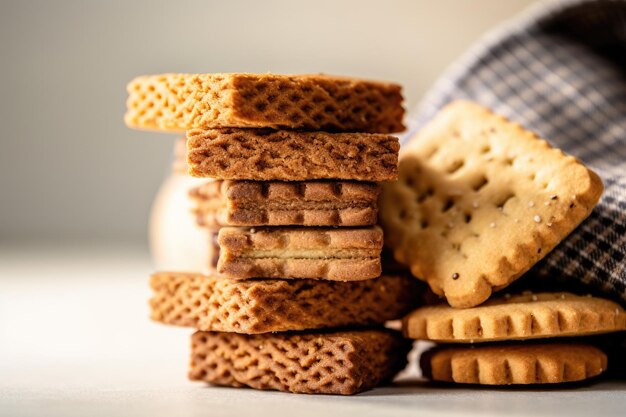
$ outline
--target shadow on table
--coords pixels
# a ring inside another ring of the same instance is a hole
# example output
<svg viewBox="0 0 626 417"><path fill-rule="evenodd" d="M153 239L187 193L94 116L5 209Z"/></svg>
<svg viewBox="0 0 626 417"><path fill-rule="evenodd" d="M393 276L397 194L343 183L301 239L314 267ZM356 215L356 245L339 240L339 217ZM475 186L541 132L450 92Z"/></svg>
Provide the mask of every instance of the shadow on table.
<svg viewBox="0 0 626 417"><path fill-rule="evenodd" d="M459 384L430 381L423 379L405 379L397 381L390 385L380 387L375 390L363 392L359 396L411 395L430 394L434 391L439 395L457 395L460 391L493 392L504 392L508 393L517 392L570 392L576 390L583 390L587 392L602 391L618 391L623 392L626 387L626 383L620 384L606 384L602 382L616 382L621 381L610 378L602 377L597 377L582 381L554 384L507 385L503 386L482 385L474 384Z"/></svg>

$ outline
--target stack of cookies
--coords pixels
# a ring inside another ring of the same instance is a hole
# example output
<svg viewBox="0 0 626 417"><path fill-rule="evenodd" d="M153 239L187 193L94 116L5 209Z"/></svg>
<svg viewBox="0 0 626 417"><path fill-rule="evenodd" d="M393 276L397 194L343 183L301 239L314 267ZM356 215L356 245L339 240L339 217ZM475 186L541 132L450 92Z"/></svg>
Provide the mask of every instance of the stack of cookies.
<svg viewBox="0 0 626 417"><path fill-rule="evenodd" d="M402 130L402 96L398 85L319 75L292 76L240 74L168 75L140 77L129 83L128 111L125 120L130 127L166 131L186 131L189 171L192 176L207 178L207 182L190 193L196 204L193 214L212 240L210 274L166 272L155 273L150 280L154 295L150 303L153 319L163 323L193 327L190 379L218 384L307 393L353 394L391 379L405 365L410 343L399 333L383 328L385 321L400 318L415 306L415 283L411 277L381 274L382 229L377 224L379 182L397 179L398 139L387 134Z"/></svg>
<svg viewBox="0 0 626 417"><path fill-rule="evenodd" d="M434 293L446 299L447 303L418 309L403 319L403 329L406 337L457 345L437 347L421 357L422 370L426 376L439 381L480 384L528 384L579 381L599 374L607 369L607 355L582 336L626 330L626 313L620 305L604 299L561 292L507 294L490 299L492 292L502 289L524 274L566 237L591 213L603 190L601 179L579 161L554 148L531 132L473 103L460 101L450 104L413 138L403 152L399 168L399 181L383 186L381 209L386 242L399 262L409 266L413 275L427 282Z"/></svg>

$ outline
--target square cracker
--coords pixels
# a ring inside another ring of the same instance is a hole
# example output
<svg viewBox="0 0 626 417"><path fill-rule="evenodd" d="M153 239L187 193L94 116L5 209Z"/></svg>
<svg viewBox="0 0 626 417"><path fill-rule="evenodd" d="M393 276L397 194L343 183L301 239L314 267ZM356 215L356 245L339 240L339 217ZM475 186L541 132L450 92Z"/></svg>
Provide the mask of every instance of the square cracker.
<svg viewBox="0 0 626 417"><path fill-rule="evenodd" d="M451 306L461 308L475 306L486 300L494 290L505 287L529 269L549 252L592 212L604 188L600 178L575 158L553 148L535 134L471 102L460 101L450 104L413 138L401 155L399 182L384 184L380 204L381 215L387 244L393 249L396 259L408 265L415 276L428 282L434 292L445 297Z"/></svg>
<svg viewBox="0 0 626 417"><path fill-rule="evenodd" d="M279 181L264 182L248 181L218 181L208 182L189 191L189 196L195 202L193 211L196 216L198 225L214 229L223 226L359 226L373 225L377 223L377 201L380 191L380 186L374 183L360 182L336 181L283 182Z"/></svg>

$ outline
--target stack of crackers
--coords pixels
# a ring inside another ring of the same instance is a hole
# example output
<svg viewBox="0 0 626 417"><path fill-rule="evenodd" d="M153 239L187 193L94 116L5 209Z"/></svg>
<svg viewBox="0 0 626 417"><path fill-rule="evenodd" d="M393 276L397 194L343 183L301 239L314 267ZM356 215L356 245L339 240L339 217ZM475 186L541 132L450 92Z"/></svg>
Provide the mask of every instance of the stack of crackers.
<svg viewBox="0 0 626 417"><path fill-rule="evenodd" d="M151 277L153 320L193 328L190 378L220 385L310 393L353 394L389 380L405 365L412 338L438 343L420 358L423 375L437 381L491 385L577 382L601 374L609 367L606 354L592 343L588 336L626 330L626 312L619 304L602 298L559 291L530 292L521 280L521 290L511 294L500 291L521 277L568 236L590 214L604 189L599 177L579 161L554 148L533 133L467 100L451 103L412 138L398 157L398 139L388 134L402 130L402 96L398 85L319 75L295 76L239 74L141 76L130 83L126 122L130 127L171 132L186 131L186 151L189 173L207 181L189 192L195 206L191 214L211 242L205 270L196 273L158 272ZM413 311L421 290L409 273L400 273L392 261L409 268L412 275L426 282L437 300ZM403 317L403 334L383 328L385 322ZM381 257L383 239L394 259L383 269ZM576 250L576 243L568 239L569 250Z"/></svg>
<svg viewBox="0 0 626 417"><path fill-rule="evenodd" d="M604 352L593 345L586 336L626 330L626 313L619 304L605 299L562 292L550 292L491 295L522 276L564 239L591 213L604 189L600 178L572 156L567 156L531 132L471 102L459 101L447 106L411 140L400 156L399 182L385 184L381 199L381 209L386 241L396 260L410 267L412 274L428 283L433 292L445 300L441 303L420 308L403 319L403 332L409 338L438 342L438 346L421 357L422 370L426 376L438 381L492 385L554 383L577 381L598 375L607 369L607 358ZM576 242L566 241L571 250L576 250Z"/></svg>
<svg viewBox="0 0 626 417"><path fill-rule="evenodd" d="M353 394L389 380L406 365L406 356L411 344L401 333L383 328L386 321L400 318L416 306L416 281L405 275L382 274L381 261L384 231L377 225L380 182L397 180L399 142L388 133L402 131L403 101L399 85L319 75L295 76L240 74L168 75L139 77L128 84L128 110L125 120L129 127L165 131L186 131L189 173L208 181L189 192L195 203L193 214L212 242L208 273L157 272L150 280L154 295L150 303L154 321L193 328L190 378L216 384L307 393Z"/></svg>

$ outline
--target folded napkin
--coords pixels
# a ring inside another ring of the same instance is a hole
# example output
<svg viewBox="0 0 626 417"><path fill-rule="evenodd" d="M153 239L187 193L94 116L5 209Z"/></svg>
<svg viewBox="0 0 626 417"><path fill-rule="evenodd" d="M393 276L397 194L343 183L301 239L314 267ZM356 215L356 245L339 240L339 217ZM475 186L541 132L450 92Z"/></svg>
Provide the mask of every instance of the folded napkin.
<svg viewBox="0 0 626 417"><path fill-rule="evenodd" d="M531 271L530 275L549 281L554 279L587 289L626 302L626 1L582 1L578 0L541 3L485 36L454 64L437 82L411 117L409 132L402 138L405 142L442 107L451 100L462 98L473 100L547 138L553 145L580 159L600 175L605 185L603 197L591 216Z"/></svg>

